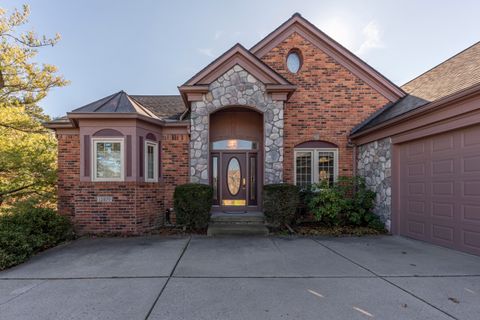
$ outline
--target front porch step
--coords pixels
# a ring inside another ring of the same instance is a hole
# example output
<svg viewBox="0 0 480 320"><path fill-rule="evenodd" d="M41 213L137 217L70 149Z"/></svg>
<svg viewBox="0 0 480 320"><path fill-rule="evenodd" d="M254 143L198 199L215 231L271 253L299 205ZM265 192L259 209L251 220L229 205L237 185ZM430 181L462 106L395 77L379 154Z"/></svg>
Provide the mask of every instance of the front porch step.
<svg viewBox="0 0 480 320"><path fill-rule="evenodd" d="M268 229L264 223L264 216L262 212L256 212L250 211L248 212L213 212L210 221L207 232L207 236L228 235L268 235Z"/></svg>
<svg viewBox="0 0 480 320"><path fill-rule="evenodd" d="M239 224L217 223L209 224L207 232L208 236L235 235L256 235L263 236L268 235L268 228L263 224Z"/></svg>
<svg viewBox="0 0 480 320"><path fill-rule="evenodd" d="M210 219L210 224L264 224L264 216L262 212L256 212L236 213L214 212Z"/></svg>

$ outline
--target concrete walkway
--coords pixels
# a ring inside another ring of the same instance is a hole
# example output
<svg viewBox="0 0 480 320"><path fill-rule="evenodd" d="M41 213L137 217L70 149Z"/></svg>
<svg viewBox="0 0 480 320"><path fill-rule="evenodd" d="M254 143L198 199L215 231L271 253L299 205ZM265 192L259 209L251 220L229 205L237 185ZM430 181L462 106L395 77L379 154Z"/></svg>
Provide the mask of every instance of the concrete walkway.
<svg viewBox="0 0 480 320"><path fill-rule="evenodd" d="M384 236L380 237L320 239L308 238L208 238L204 237L182 238L151 237L116 239L82 239L44 252L22 265L0 273L0 319L194 319L436 319L480 319L480 257L470 255L403 238Z"/></svg>

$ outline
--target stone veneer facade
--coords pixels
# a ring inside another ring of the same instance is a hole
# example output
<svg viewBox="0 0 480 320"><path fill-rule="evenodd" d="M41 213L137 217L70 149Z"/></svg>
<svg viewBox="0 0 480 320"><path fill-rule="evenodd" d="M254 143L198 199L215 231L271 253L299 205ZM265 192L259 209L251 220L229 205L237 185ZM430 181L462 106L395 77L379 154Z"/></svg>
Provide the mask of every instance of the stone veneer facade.
<svg viewBox="0 0 480 320"><path fill-rule="evenodd" d="M387 229L390 229L391 221L391 186L392 182L391 173L392 146L390 137L359 146L358 150L357 167L359 175L365 178L367 186L370 190L375 191L377 195L374 211L386 225Z"/></svg>
<svg viewBox="0 0 480 320"><path fill-rule="evenodd" d="M258 80L237 64L223 75L209 85L209 92L203 95L203 101L191 102L191 122L190 161L190 181L198 183L209 183L208 169L209 149L209 124L210 114L222 108L232 106L245 106L258 111L264 115L264 184L283 182L283 132L284 122L282 101L273 101L266 92L265 85Z"/></svg>

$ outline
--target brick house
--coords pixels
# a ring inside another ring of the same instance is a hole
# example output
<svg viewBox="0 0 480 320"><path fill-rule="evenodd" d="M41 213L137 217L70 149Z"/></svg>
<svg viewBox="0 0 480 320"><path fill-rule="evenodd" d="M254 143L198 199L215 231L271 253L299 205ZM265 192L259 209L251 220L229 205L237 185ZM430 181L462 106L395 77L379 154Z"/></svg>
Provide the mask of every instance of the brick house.
<svg viewBox="0 0 480 320"><path fill-rule="evenodd" d="M441 212L447 214L439 221L432 211L435 201L435 177L417 168L419 176L409 179L409 163L422 162L424 170L437 160L431 149L418 147L418 139L426 137L423 146L435 144L437 135L451 137L452 141L468 135L472 143L467 155L480 158L479 102L447 112L466 98L478 101L477 85L480 81L480 48L477 44L400 88L296 13L288 20L250 49L237 44L179 87L179 96L129 95L122 91L69 112L67 116L45 124L56 131L59 148L58 206L61 213L71 217L79 233L113 233L138 234L163 224L166 212L172 208L174 186L188 182L210 184L214 187L213 210L220 212L257 212L262 210L261 190L264 184L286 182L304 186L326 179L333 182L340 175L364 174L370 187L378 192L376 212L393 232L473 252L480 253L480 166L471 162L471 194L467 202L456 190L440 187L440 191L452 191ZM447 183L464 179L457 167L466 167L460 158L452 162L452 174L440 178ZM459 156L459 146L452 144L449 155ZM470 217L467 223L456 215L466 215ZM447 207L453 208L449 220Z"/></svg>

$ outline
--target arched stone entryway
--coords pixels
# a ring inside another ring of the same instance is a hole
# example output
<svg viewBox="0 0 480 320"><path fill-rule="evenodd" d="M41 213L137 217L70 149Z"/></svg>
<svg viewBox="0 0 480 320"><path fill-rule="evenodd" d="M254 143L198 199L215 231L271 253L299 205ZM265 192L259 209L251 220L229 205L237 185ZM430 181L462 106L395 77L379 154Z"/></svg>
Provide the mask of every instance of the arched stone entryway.
<svg viewBox="0 0 480 320"><path fill-rule="evenodd" d="M225 107L238 106L252 109L263 115L263 135L262 139L263 167L263 180L264 184L283 182L283 100L272 100L272 94L267 93L266 85L238 65L236 65L208 85L208 93L204 93L200 101L191 101L191 127L190 160L191 181L208 184L211 180L209 166L210 147L209 140L210 115L215 112Z"/></svg>
<svg viewBox="0 0 480 320"><path fill-rule="evenodd" d="M223 108L211 114L209 120L209 179L214 191L213 201L214 209L233 211L242 210L259 211L261 202L261 192L263 184L263 160L264 148L263 129L264 125L263 114L252 108L234 106Z"/></svg>

